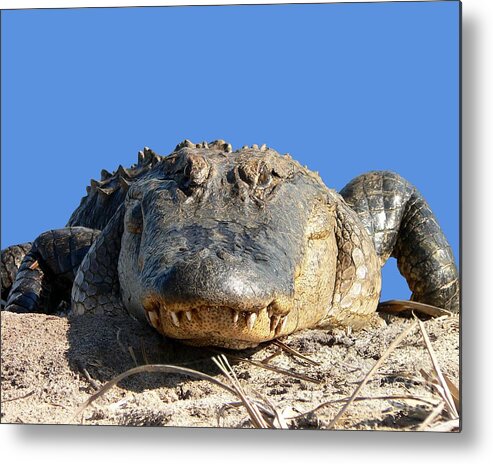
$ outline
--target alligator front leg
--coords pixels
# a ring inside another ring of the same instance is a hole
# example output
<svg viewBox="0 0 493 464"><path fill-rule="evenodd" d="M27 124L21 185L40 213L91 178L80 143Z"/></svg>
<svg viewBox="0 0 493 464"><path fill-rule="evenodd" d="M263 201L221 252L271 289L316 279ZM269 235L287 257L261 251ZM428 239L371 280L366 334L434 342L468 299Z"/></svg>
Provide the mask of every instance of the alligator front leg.
<svg viewBox="0 0 493 464"><path fill-rule="evenodd" d="M72 314L76 316L89 313L114 313L125 309L121 300L118 270L118 266L123 228L124 207L120 207L96 240L82 262L75 278L72 290Z"/></svg>
<svg viewBox="0 0 493 464"><path fill-rule="evenodd" d="M68 227L61 229L48 231L40 235L33 243L31 248L24 258L17 273L6 304L6 310L16 312L39 312L50 313L55 312L60 301L70 301L70 293L75 274L86 253L98 235L99 231L82 227Z"/></svg>
<svg viewBox="0 0 493 464"><path fill-rule="evenodd" d="M31 242L27 242L27 243L11 246L1 250L1 290L2 306L7 300L10 292L20 266L24 258L31 248L32 244Z"/></svg>
<svg viewBox="0 0 493 464"><path fill-rule="evenodd" d="M399 270L406 280L412 292L412 300L432 305L453 311L459 311L459 280L456 266L451 248L430 208L418 190L410 183L395 173L384 171L377 171L361 175L350 182L340 193L346 201L357 213L372 238L382 266L390 256L396 257Z"/></svg>

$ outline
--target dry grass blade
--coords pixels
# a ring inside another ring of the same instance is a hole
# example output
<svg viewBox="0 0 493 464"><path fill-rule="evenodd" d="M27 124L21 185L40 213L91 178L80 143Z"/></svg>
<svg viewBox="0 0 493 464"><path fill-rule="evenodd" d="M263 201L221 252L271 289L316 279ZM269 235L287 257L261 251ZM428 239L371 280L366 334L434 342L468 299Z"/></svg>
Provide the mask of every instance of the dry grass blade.
<svg viewBox="0 0 493 464"><path fill-rule="evenodd" d="M139 365L132 346L128 346L128 352L129 352L134 363L136 367Z"/></svg>
<svg viewBox="0 0 493 464"><path fill-rule="evenodd" d="M263 359L261 361L262 364L266 364L273 359L279 356L283 353L282 349L279 348L277 351Z"/></svg>
<svg viewBox="0 0 493 464"><path fill-rule="evenodd" d="M100 388L96 381L92 378L86 368L81 365L79 366L78 366L80 371L81 371L84 376L89 383L96 391Z"/></svg>
<svg viewBox="0 0 493 464"><path fill-rule="evenodd" d="M456 419L440 423L434 426L427 429L427 431L440 432L456 432L460 430L460 423L459 419Z"/></svg>
<svg viewBox="0 0 493 464"><path fill-rule="evenodd" d="M288 376L313 383L317 384L321 384L321 381L312 377L294 372L284 369L273 366L269 364L252 360L231 354L228 354L229 357L234 360L248 363L252 365ZM210 350L219 354L225 354L217 350Z"/></svg>
<svg viewBox="0 0 493 464"><path fill-rule="evenodd" d="M380 302L378 306L377 311L392 314L398 314L407 311L415 311L425 315L435 317L444 316L448 316L453 315L453 313L438 307L422 303L406 300L387 300L389 301Z"/></svg>
<svg viewBox="0 0 493 464"><path fill-rule="evenodd" d="M121 328L118 328L116 335L116 340L122 352L126 354L127 352L127 351L124 346L120 339L120 334L122 330Z"/></svg>
<svg viewBox="0 0 493 464"><path fill-rule="evenodd" d="M447 410L451 419L458 419L459 415L455 404L454 399L451 393L448 385L443 375L434 351L425 328L423 322L418 319L416 319L419 325L428 352L431 359L434 370L439 383L440 388L436 388L438 386L434 384L435 387L438 392L443 399Z"/></svg>
<svg viewBox="0 0 493 464"><path fill-rule="evenodd" d="M403 400L420 402L428 405L432 407L436 407L436 403L430 401L429 399L422 397L410 395L385 395L383 396L366 396L356 397L351 401L356 402L377 400L385 400L389 401L394 400ZM326 402L322 403L311 409L293 417L294 418L302 418L302 417L315 412L318 410L331 405L350 401L350 397L346 397L344 398L330 400Z"/></svg>
<svg viewBox="0 0 493 464"><path fill-rule="evenodd" d="M235 408L244 407L244 403L241 401L234 401L236 402L231 402L223 405L218 412L218 426L221 426L220 419L224 419L224 414L228 409ZM275 421L276 419L275 413L269 408L255 400L249 400L255 403L260 412L264 415Z"/></svg>
<svg viewBox="0 0 493 464"><path fill-rule="evenodd" d="M145 347L144 341L142 339L141 342L141 351L142 357L144 361L145 364L150 364Z"/></svg>
<svg viewBox="0 0 493 464"><path fill-rule="evenodd" d="M450 391L450 393L454 401L455 406L457 411L460 413L461 406L460 403L460 394L459 390L455 384L444 374L443 375L443 376L448 387Z"/></svg>
<svg viewBox="0 0 493 464"><path fill-rule="evenodd" d="M109 381L100 389L96 393L92 395L78 408L73 417L74 419L81 413L94 401L103 395L114 386L124 379L130 376L146 372L172 373L186 375L204 380L207 380L221 387L236 396L237 392L226 384L208 375L201 372L186 368L173 365L157 364L150 364L133 368L126 371Z"/></svg>
<svg viewBox="0 0 493 464"><path fill-rule="evenodd" d="M26 398L34 394L35 392L35 390L31 390L31 391L23 395L12 398L4 399L2 397L2 403L11 402L11 401L15 401Z"/></svg>
<svg viewBox="0 0 493 464"><path fill-rule="evenodd" d="M270 428L269 424L264 419L256 404L249 400L234 372L225 355L221 355L211 358L214 362L228 379L229 379L233 386L233 388L245 407L253 423L256 428Z"/></svg>
<svg viewBox="0 0 493 464"><path fill-rule="evenodd" d="M270 409L263 408L262 411L274 419L272 423L273 428L287 429L289 428L287 424L284 416L274 404L270 399L260 394L254 389L255 394L264 401L264 402Z"/></svg>
<svg viewBox="0 0 493 464"><path fill-rule="evenodd" d="M387 358L408 334L412 332L415 328L417 323L415 321L394 340L380 358L370 370L354 391L350 398L337 414L331 421L328 426L329 429L333 428L337 422L346 411L362 389L370 379L374 372L376 372L378 369L384 362Z"/></svg>
<svg viewBox="0 0 493 464"><path fill-rule="evenodd" d="M441 401L431 412L428 416L417 429L417 431L423 431L427 429L433 422L442 412L445 406L445 405L444 401Z"/></svg>
<svg viewBox="0 0 493 464"><path fill-rule="evenodd" d="M287 352L315 366L320 366L319 362L313 360L290 347L282 342L278 340L274 340L273 344L274 344L278 346Z"/></svg>

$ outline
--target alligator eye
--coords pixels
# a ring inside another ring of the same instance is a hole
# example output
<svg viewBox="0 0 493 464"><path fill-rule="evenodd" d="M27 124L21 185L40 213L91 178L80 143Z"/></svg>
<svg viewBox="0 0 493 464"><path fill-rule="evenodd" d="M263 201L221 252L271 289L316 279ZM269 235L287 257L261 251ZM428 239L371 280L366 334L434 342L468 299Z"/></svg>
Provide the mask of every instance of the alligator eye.
<svg viewBox="0 0 493 464"><path fill-rule="evenodd" d="M210 171L210 167L205 159L201 156L189 156L187 163L183 171L184 177L184 183L186 187L192 187L200 185L204 183L207 179Z"/></svg>

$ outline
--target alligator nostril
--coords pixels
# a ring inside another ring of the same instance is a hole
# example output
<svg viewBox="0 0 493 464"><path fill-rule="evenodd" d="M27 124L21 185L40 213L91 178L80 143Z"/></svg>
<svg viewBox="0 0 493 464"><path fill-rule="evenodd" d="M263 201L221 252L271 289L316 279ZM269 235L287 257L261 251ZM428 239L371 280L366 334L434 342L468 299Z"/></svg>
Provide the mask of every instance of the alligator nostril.
<svg viewBox="0 0 493 464"><path fill-rule="evenodd" d="M263 160L253 159L246 162L239 166L238 171L241 180L248 184L255 189L265 189L270 185L272 181L271 170L268 166Z"/></svg>

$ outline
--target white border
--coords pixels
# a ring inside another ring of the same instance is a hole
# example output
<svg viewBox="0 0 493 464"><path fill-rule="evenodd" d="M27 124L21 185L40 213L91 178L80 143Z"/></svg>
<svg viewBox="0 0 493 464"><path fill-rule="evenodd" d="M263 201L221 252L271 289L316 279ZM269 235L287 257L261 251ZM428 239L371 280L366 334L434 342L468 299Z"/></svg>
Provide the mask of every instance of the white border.
<svg viewBox="0 0 493 464"><path fill-rule="evenodd" d="M151 460L163 464L221 462L254 464L259 463L279 464L360 463L364 464L397 462L401 464L432 463L440 462L468 464L489 462L491 458L492 403L491 399L492 371L493 308L491 291L492 235L492 172L493 147L492 143L493 105L492 92L493 66L491 58L493 42L492 0L463 0L463 7L463 281L464 297L463 320L463 388L464 428L462 434L423 434L336 432L276 432L194 429L144 429L52 426L46 427L0 425L0 456L8 462L31 463L95 463L102 462L139 464ZM43 8L105 6L134 6L251 3L267 3L258 1L169 2L143 1L36 1L2 0L2 8ZM290 2L268 3L314 3L304 1Z"/></svg>

